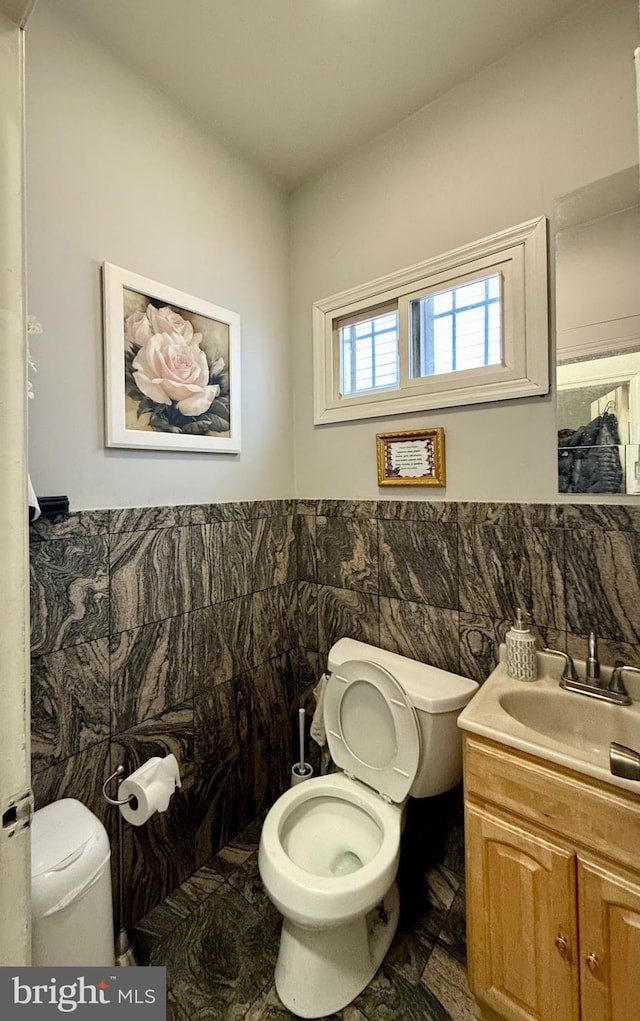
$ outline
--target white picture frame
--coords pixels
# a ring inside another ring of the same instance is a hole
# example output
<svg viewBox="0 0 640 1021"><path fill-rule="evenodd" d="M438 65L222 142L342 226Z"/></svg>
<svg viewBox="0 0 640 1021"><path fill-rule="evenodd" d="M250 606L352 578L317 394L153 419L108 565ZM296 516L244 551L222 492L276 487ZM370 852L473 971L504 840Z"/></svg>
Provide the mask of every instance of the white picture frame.
<svg viewBox="0 0 640 1021"><path fill-rule="evenodd" d="M103 263L105 417L106 447L211 453L239 453L241 449L240 366L240 316L235 312L109 263Z"/></svg>

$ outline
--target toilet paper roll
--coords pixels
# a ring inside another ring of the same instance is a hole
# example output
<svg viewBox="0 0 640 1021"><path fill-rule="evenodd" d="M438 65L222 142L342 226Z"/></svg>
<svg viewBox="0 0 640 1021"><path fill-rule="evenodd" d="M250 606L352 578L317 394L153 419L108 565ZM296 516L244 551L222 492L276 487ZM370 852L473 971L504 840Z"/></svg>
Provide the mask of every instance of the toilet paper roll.
<svg viewBox="0 0 640 1021"><path fill-rule="evenodd" d="M291 771L291 785L292 787L311 778L313 775L313 767L307 762L294 764Z"/></svg>
<svg viewBox="0 0 640 1021"><path fill-rule="evenodd" d="M156 811L165 812L176 786L181 786L178 765L174 755L170 754L164 758L153 757L136 770L119 785L118 792L119 801L130 797L129 803L120 806L120 810L125 820L136 826L144 824Z"/></svg>

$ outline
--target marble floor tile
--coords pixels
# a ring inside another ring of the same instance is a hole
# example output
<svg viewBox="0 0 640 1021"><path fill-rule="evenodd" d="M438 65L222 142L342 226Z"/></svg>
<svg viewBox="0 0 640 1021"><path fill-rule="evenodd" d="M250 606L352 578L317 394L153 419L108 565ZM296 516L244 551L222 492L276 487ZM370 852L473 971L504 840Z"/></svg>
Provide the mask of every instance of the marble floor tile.
<svg viewBox="0 0 640 1021"><path fill-rule="evenodd" d="M223 878L212 864L208 863L203 866L169 895L163 903L167 904L175 915L182 918L188 917L190 913L200 906L223 882Z"/></svg>
<svg viewBox="0 0 640 1021"><path fill-rule="evenodd" d="M180 1010L192 1021L208 1021L212 1019L239 1021L272 978L275 966L277 947L277 931L237 892L224 883L216 894L199 907L176 931L172 937L157 947L154 962L167 965L168 986Z"/></svg>
<svg viewBox="0 0 640 1021"><path fill-rule="evenodd" d="M420 980L427 962L436 944L436 936L425 927L418 924L403 925L401 923L385 959L385 967L391 967L413 985L417 984Z"/></svg>
<svg viewBox="0 0 640 1021"><path fill-rule="evenodd" d="M281 924L281 916L269 899L267 895L259 873L257 853L253 851L244 863L230 875L228 883L235 889L261 914L270 922L279 928Z"/></svg>
<svg viewBox="0 0 640 1021"><path fill-rule="evenodd" d="M437 946L431 955L423 973L422 980L425 985L437 999L447 1012L452 1021L475 1021L474 1000L469 990L464 967Z"/></svg>
<svg viewBox="0 0 640 1021"><path fill-rule="evenodd" d="M298 1016L289 1011L281 1002L275 989L275 984L271 983L258 999L254 1003L245 1017L245 1021L297 1021ZM339 1012L326 1016L318 1021L370 1021L356 1006L350 1005Z"/></svg>
<svg viewBox="0 0 640 1021"><path fill-rule="evenodd" d="M297 1021L297 1016L288 1010L277 997L273 978L280 937L280 918L263 891L257 864L257 851L264 812L240 834L136 925L134 937L140 963L167 966L168 990L167 1016L170 1021L241 1021ZM401 924L383 964L367 988L351 1004L322 1021L472 1021L473 1002L467 987L464 963L464 882L441 862L423 870L424 900L422 913L407 924Z"/></svg>
<svg viewBox="0 0 640 1021"><path fill-rule="evenodd" d="M429 902L440 909L448 912L451 908L457 891L460 885L460 880L449 870L442 866L438 866L428 870L426 878Z"/></svg>
<svg viewBox="0 0 640 1021"><path fill-rule="evenodd" d="M354 1000L354 1005L371 1021L451 1021L450 1016L427 986L421 983L415 984L394 968L384 963L365 990Z"/></svg>
<svg viewBox="0 0 640 1021"><path fill-rule="evenodd" d="M444 951L462 967L466 967L467 956L466 935L465 886L463 881L455 894L449 910L445 916L443 926L438 935L437 942L440 949Z"/></svg>

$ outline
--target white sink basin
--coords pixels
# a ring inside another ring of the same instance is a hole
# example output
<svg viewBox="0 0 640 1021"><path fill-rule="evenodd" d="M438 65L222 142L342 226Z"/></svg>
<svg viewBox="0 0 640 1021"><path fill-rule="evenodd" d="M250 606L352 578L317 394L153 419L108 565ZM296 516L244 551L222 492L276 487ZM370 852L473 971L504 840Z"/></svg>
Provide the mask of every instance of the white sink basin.
<svg viewBox="0 0 640 1021"><path fill-rule="evenodd" d="M640 794L640 783L611 775L609 763L609 744L616 741L640 752L640 702L635 701L629 706L618 706L559 688L559 681L562 665L558 658L538 653L539 672L543 675L535 682L522 682L509 678L502 660L459 716L459 726L464 729L594 777L614 786L622 787Z"/></svg>
<svg viewBox="0 0 640 1021"><path fill-rule="evenodd" d="M573 697L567 697L568 693L557 685L557 689L543 690L529 689L504 692L499 698L500 705L508 715L521 724L544 738L548 738L584 754L597 756L601 754L608 756L610 743L614 741L630 747L640 745L640 727L637 715L620 713L621 707L573 693Z"/></svg>

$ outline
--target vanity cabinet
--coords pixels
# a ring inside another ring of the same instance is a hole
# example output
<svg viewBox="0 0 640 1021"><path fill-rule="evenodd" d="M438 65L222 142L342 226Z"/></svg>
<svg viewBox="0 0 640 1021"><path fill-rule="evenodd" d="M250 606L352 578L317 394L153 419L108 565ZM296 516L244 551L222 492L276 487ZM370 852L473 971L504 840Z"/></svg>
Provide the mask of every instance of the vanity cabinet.
<svg viewBox="0 0 640 1021"><path fill-rule="evenodd" d="M622 1021L626 1019L640 1019L640 884L637 877L624 878L621 874L587 859L578 858L578 907L580 923L580 945L584 950L580 971L582 1014L583 1021ZM640 845L636 854L636 865L640 856Z"/></svg>
<svg viewBox="0 0 640 1021"><path fill-rule="evenodd" d="M484 739L464 733L465 788L465 824L469 982L485 1021L635 1021L640 1015L640 797Z"/></svg>

